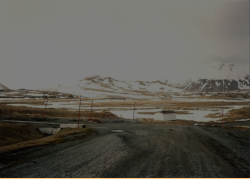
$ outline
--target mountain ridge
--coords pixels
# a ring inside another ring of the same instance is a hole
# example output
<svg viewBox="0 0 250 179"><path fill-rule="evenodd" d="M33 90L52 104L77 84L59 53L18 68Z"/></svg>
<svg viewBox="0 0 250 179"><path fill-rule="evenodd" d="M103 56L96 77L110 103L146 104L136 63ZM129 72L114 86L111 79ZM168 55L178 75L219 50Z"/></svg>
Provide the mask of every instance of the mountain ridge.
<svg viewBox="0 0 250 179"><path fill-rule="evenodd" d="M200 77L196 79L189 79L177 81L167 79L167 84L172 87L174 87L190 91L195 91L204 92L202 91L211 92L221 92L239 90L250 89L250 85L249 66L248 66L244 64L237 64L217 62L213 62L211 63L203 64L198 67L203 72L199 73L202 77Z"/></svg>
<svg viewBox="0 0 250 179"><path fill-rule="evenodd" d="M209 63L195 66L196 70L192 71L193 73L190 75L177 76L171 75L172 78L166 78L166 80L155 80L151 81L141 80L132 80L128 81L124 80L118 80L109 76L105 77L98 75L82 78L81 80L73 81L66 81L65 83L58 85L53 88L49 88L49 90L54 90L63 92L72 93L88 97L117 97L140 98L148 98L157 97L166 99L170 99L172 95L178 95L183 92L224 92L229 91L250 90L250 77L248 73L249 68L245 65L220 63ZM178 80L178 77L182 77L182 80ZM185 72L191 71L187 69Z"/></svg>

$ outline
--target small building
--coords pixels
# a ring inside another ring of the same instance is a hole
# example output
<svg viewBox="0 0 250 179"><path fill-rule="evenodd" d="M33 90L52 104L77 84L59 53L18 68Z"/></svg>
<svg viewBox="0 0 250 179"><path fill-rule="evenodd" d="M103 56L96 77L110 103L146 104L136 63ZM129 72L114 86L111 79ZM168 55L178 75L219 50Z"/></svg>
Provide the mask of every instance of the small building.
<svg viewBox="0 0 250 179"><path fill-rule="evenodd" d="M171 110L163 110L165 111L160 111L155 113L154 116L154 120L167 121L172 120L176 120L176 112L175 112Z"/></svg>

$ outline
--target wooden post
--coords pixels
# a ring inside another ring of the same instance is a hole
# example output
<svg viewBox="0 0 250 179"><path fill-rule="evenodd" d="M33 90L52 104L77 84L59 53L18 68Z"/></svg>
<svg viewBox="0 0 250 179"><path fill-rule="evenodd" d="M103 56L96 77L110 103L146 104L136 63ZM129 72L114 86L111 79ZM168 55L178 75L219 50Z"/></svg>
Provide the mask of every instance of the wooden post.
<svg viewBox="0 0 250 179"><path fill-rule="evenodd" d="M80 116L80 112L81 100L81 94L80 96L80 101L79 105L78 118L78 127L79 129Z"/></svg>
<svg viewBox="0 0 250 179"><path fill-rule="evenodd" d="M44 119L45 113L46 113L46 109L48 101L48 97L45 105L45 109L44 110L42 119Z"/></svg>
<svg viewBox="0 0 250 179"><path fill-rule="evenodd" d="M92 114L93 101L92 99L91 109L89 117L89 120L91 120Z"/></svg>
<svg viewBox="0 0 250 179"><path fill-rule="evenodd" d="M135 109L136 101L134 105L134 106L133 119L134 120Z"/></svg>
<svg viewBox="0 0 250 179"><path fill-rule="evenodd" d="M9 114L9 119L11 123L11 109L10 107Z"/></svg>
<svg viewBox="0 0 250 179"><path fill-rule="evenodd" d="M222 107L222 120L224 116L223 111L223 104Z"/></svg>
<svg viewBox="0 0 250 179"><path fill-rule="evenodd" d="M223 111L223 104L222 106L222 128L224 128L224 124L223 119L224 116Z"/></svg>

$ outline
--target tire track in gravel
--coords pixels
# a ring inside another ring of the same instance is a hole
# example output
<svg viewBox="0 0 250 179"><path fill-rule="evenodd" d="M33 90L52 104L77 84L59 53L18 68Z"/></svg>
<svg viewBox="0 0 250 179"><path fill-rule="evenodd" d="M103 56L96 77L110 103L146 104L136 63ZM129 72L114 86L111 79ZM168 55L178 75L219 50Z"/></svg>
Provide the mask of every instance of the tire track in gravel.
<svg viewBox="0 0 250 179"><path fill-rule="evenodd" d="M94 177L100 173L103 170L113 164L121 157L126 156L126 147L114 133L109 135L103 136L84 143L79 144L48 155L44 157L45 156L35 159L40 162L34 163L33 161L29 162L22 163L22 164L12 168L8 172L4 177L9 177L9 175L14 177L22 177L20 176L29 177L67 177ZM21 171L21 172L13 176L13 171Z"/></svg>
<svg viewBox="0 0 250 179"><path fill-rule="evenodd" d="M250 170L249 166L250 166L249 156L245 158L243 158L241 154L240 156L236 150L235 150L237 145L241 145L243 141L239 140L237 142L234 138L231 142L225 141L225 138L222 142L217 136L213 136L213 134L205 131L200 128L197 128L194 130L199 131L196 136L205 146L204 150L206 150L206 154L212 159L216 161L218 173L217 174L218 177L235 177L233 178L242 177L250 177ZM245 146L249 148L249 145Z"/></svg>
<svg viewBox="0 0 250 179"><path fill-rule="evenodd" d="M23 160L19 163L5 167L0 169L0 177L67 177L71 178L84 177L117 177L149 177L153 178L160 177L170 178L179 177L236 177L249 177L249 153L244 152L248 149L249 140L239 137L250 133L236 132L218 128L177 125L160 125L138 124L130 124L126 123L120 124L110 124L93 124L92 127L99 131L97 134L87 139L83 139L50 146L39 147L32 150L27 150L25 155L25 151L16 154L19 158L23 156ZM111 131L117 129L122 131L115 133Z"/></svg>

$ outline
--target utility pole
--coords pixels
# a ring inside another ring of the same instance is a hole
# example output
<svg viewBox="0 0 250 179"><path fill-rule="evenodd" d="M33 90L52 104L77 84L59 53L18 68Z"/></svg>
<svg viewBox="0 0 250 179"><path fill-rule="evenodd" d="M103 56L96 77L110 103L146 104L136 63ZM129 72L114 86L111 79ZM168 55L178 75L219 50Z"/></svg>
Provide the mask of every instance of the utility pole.
<svg viewBox="0 0 250 179"><path fill-rule="evenodd" d="M134 106L133 119L134 120L135 109L136 101L134 105Z"/></svg>
<svg viewBox="0 0 250 179"><path fill-rule="evenodd" d="M222 128L224 128L224 124L223 117L224 117L223 110L223 104L222 106Z"/></svg>
<svg viewBox="0 0 250 179"><path fill-rule="evenodd" d="M91 109L90 113L89 120L91 120L92 113L93 101L92 99Z"/></svg>
<svg viewBox="0 0 250 179"><path fill-rule="evenodd" d="M10 107L9 114L9 119L11 123L11 109Z"/></svg>
<svg viewBox="0 0 250 179"><path fill-rule="evenodd" d="M48 101L48 97L47 96L47 101L46 102L44 111L42 119L44 119L45 113L46 113L46 109Z"/></svg>
<svg viewBox="0 0 250 179"><path fill-rule="evenodd" d="M80 116L80 112L81 100L81 94L80 96L80 101L79 105L78 118L78 129L79 127Z"/></svg>
<svg viewBox="0 0 250 179"><path fill-rule="evenodd" d="M223 104L222 107L222 120L224 116L223 111Z"/></svg>

